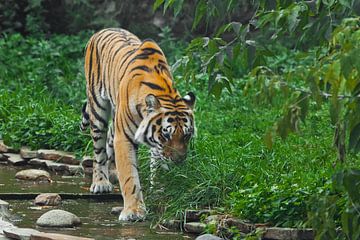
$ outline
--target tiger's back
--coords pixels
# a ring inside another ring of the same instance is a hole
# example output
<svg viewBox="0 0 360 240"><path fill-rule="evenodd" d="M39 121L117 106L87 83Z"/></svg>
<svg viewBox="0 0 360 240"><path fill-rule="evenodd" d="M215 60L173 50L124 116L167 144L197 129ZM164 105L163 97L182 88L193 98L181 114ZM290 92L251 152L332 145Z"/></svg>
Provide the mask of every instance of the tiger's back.
<svg viewBox="0 0 360 240"><path fill-rule="evenodd" d="M120 216L121 220L134 220L144 217L145 210L138 173L136 155L138 143L143 143L151 148L151 167L155 166L157 162L167 158L176 161L182 160L186 156L187 144L194 132L194 119L192 110L196 97L191 93L182 98L173 86L172 77L167 61L160 47L152 40L140 41L134 34L122 29L104 29L91 37L86 47L84 68L87 84L87 102L83 108L82 130L90 125L91 134L93 141L95 160L93 174L93 182L89 191L96 193L110 192L112 188L109 178L109 164L115 161L125 206Z"/></svg>

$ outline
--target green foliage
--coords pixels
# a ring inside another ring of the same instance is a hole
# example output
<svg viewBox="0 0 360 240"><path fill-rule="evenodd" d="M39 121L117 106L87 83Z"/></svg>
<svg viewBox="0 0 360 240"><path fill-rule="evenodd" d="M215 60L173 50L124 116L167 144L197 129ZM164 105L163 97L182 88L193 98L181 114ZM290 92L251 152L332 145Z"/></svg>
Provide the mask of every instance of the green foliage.
<svg viewBox="0 0 360 240"><path fill-rule="evenodd" d="M85 81L81 70L83 65L82 55L86 37L80 35L73 37L55 36L49 41L29 37L25 38L17 34L13 34L0 39L0 63L0 70L2 74L0 78L0 135L8 144L18 147L24 145L34 148L49 148L62 149L75 152L86 151L86 147L90 137L80 136L79 126L82 101L85 99Z"/></svg>
<svg viewBox="0 0 360 240"><path fill-rule="evenodd" d="M285 139L291 132L299 132L301 122L305 122L310 104L315 101L317 105L325 103L329 105L329 115L332 123L335 127L334 145L338 152L338 159L344 161L347 144L350 151L359 152L360 146L359 93L359 32L359 17L347 18L354 14L355 1L269 1L261 0L253 2L252 16L247 22L231 21L234 11L241 6L242 2L230 0L217 2L198 0L196 4L193 21L193 29L197 27L201 21L211 24L215 19L220 23L226 23L216 26L213 37L199 37L192 40L187 49L187 55L177 61L174 69L183 73L183 78L194 81L199 71L208 74L208 91L219 98L224 88L231 92L235 79L249 73L254 79L243 87L258 89L256 97L262 98L271 103L277 94L282 94L287 101L283 101L283 116L267 132L264 138L267 146L272 147L275 133ZM289 69L283 64L277 64L275 69L271 66L281 52L271 46L276 41L282 43L286 50L296 48L302 50L311 48L311 52L301 52L302 56L296 67ZM164 4L164 10L179 4L183 6L183 1L157 1L153 8L157 8ZM303 62L304 58L312 58L312 62ZM193 66L197 64L201 65L200 69Z"/></svg>
<svg viewBox="0 0 360 240"><path fill-rule="evenodd" d="M345 169L338 172L334 175L330 184L329 183L329 188L326 188L317 194L313 196L309 205L309 224L317 230L316 239L360 239L360 194L360 171L355 169ZM341 229L336 227L340 225Z"/></svg>

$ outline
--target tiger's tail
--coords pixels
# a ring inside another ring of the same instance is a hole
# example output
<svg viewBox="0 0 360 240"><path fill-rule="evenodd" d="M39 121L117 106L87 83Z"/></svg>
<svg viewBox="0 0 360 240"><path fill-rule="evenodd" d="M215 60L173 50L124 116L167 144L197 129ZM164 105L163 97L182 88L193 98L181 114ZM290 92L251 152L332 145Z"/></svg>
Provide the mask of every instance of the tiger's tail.
<svg viewBox="0 0 360 240"><path fill-rule="evenodd" d="M86 131L87 127L90 125L88 109L88 105L87 102L85 102L82 108L82 121L80 125L80 128L82 132Z"/></svg>

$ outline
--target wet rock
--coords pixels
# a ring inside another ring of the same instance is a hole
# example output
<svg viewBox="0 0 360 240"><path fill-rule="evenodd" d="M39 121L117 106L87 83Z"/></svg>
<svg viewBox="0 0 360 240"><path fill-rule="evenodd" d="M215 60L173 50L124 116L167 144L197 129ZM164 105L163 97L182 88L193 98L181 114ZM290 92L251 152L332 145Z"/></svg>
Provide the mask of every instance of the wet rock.
<svg viewBox="0 0 360 240"><path fill-rule="evenodd" d="M1 226L5 224L6 226L6 222L13 222L11 221L16 220L16 216L12 214L9 210L9 203L5 201L1 200L0 201L0 220L4 221L5 222L0 222L0 228L1 230Z"/></svg>
<svg viewBox="0 0 360 240"><path fill-rule="evenodd" d="M79 165L68 165L69 173L71 175L78 175L82 173L83 173L83 168Z"/></svg>
<svg viewBox="0 0 360 240"><path fill-rule="evenodd" d="M9 209L9 203L0 199L0 209Z"/></svg>
<svg viewBox="0 0 360 240"><path fill-rule="evenodd" d="M84 156L81 162L82 167L85 168L89 167L91 168L93 167L93 163L94 161L92 157L88 156Z"/></svg>
<svg viewBox="0 0 360 240"><path fill-rule="evenodd" d="M313 230L311 229L302 229L286 228L270 227L272 228L267 228L265 229L265 233L263 234L263 238L267 239L280 240L309 240L314 239L315 235Z"/></svg>
<svg viewBox="0 0 360 240"><path fill-rule="evenodd" d="M187 210L186 209L185 214L186 221L191 222L201 221L200 220L200 218L203 216L207 216L211 214L211 210Z"/></svg>
<svg viewBox="0 0 360 240"><path fill-rule="evenodd" d="M53 193L45 193L37 196L34 201L34 204L44 206L56 206L60 204L62 199L61 198L59 194Z"/></svg>
<svg viewBox="0 0 360 240"><path fill-rule="evenodd" d="M22 147L20 150L20 156L24 159L31 159L36 158L38 157L38 153L37 151L33 151L30 149L26 147Z"/></svg>
<svg viewBox="0 0 360 240"><path fill-rule="evenodd" d="M171 220L165 220L162 222L162 226L168 229L173 230L181 230L181 228L182 222L179 220L169 219Z"/></svg>
<svg viewBox="0 0 360 240"><path fill-rule="evenodd" d="M36 223L38 226L45 227L71 227L76 226L81 224L80 218L75 215L72 213L62 210L52 210L45 213L38 219Z"/></svg>
<svg viewBox="0 0 360 240"><path fill-rule="evenodd" d="M50 160L45 160L37 158L35 158L28 161L29 166L30 165L38 167L44 167L45 169L46 165L46 162Z"/></svg>
<svg viewBox="0 0 360 240"><path fill-rule="evenodd" d="M62 163L57 163L50 160L46 160L37 158L33 158L35 159L32 159L28 162L29 164L34 166L47 168L51 171L60 172L70 172L69 167L69 165Z"/></svg>
<svg viewBox="0 0 360 240"><path fill-rule="evenodd" d="M69 166L66 164L61 163L57 163L50 161L46 161L46 166L50 171L61 172L67 172L71 171L69 170Z"/></svg>
<svg viewBox="0 0 360 240"><path fill-rule="evenodd" d="M3 141L4 140L0 140L0 152L3 153L18 153L19 151L13 148L6 145Z"/></svg>
<svg viewBox="0 0 360 240"><path fill-rule="evenodd" d="M5 154L0 153L0 161L7 161L8 158L4 155Z"/></svg>
<svg viewBox="0 0 360 240"><path fill-rule="evenodd" d="M3 230L13 228L15 228L15 226L11 223L7 221L5 221L1 216L0 219L0 234L3 234Z"/></svg>
<svg viewBox="0 0 360 240"><path fill-rule="evenodd" d="M38 233L40 232L34 229L26 228L20 228L14 227L16 228L12 228L4 229L3 231L5 236L11 239L25 240L29 240L31 235L34 234Z"/></svg>
<svg viewBox="0 0 360 240"><path fill-rule="evenodd" d="M191 233L199 234L204 232L206 227L206 224L198 222L187 222L189 223L185 223L184 226L185 231Z"/></svg>
<svg viewBox="0 0 360 240"><path fill-rule="evenodd" d="M119 215L123 209L123 207L113 207L111 210L111 214L115 215Z"/></svg>
<svg viewBox="0 0 360 240"><path fill-rule="evenodd" d="M43 170L33 169L25 169L27 170L22 170L17 173L16 172L15 178L23 180L42 181L51 181L51 178L49 173Z"/></svg>
<svg viewBox="0 0 360 240"><path fill-rule="evenodd" d="M20 157L22 156L18 155L20 154L8 153L3 154L8 158L7 161L11 164L15 166L18 166L25 165L27 161Z"/></svg>
<svg viewBox="0 0 360 240"><path fill-rule="evenodd" d="M62 234L49 233L45 233L41 232L42 233L32 234L31 236L31 240L93 240L93 238L87 238L74 236Z"/></svg>
<svg viewBox="0 0 360 240"><path fill-rule="evenodd" d="M68 152L52 150L39 149L41 150L38 150L39 158L47 160L52 160L58 162L69 164L78 165L80 164L80 161L76 160L75 156Z"/></svg>
<svg viewBox="0 0 360 240"><path fill-rule="evenodd" d="M255 225L250 223L248 223L242 220L234 218L227 218L229 219L225 219L224 222L225 226L230 229L230 228L234 227L238 229L240 232L245 233L249 233L255 230Z"/></svg>
<svg viewBox="0 0 360 240"><path fill-rule="evenodd" d="M204 234L199 236L194 240L221 240L224 239L217 236L210 234Z"/></svg>

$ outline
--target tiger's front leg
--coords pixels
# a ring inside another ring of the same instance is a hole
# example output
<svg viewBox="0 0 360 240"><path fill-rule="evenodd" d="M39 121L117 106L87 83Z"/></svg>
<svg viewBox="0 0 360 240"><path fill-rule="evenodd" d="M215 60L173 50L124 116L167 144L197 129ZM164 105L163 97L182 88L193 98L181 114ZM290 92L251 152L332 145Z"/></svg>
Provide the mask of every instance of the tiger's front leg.
<svg viewBox="0 0 360 240"><path fill-rule="evenodd" d="M114 141L114 145L116 166L118 173L120 186L124 202L124 207L119 217L119 220L126 221L130 221L143 220L145 217L146 210L141 189L138 171L136 153L137 150L135 145L127 138L123 132L119 132L117 128L116 131Z"/></svg>

